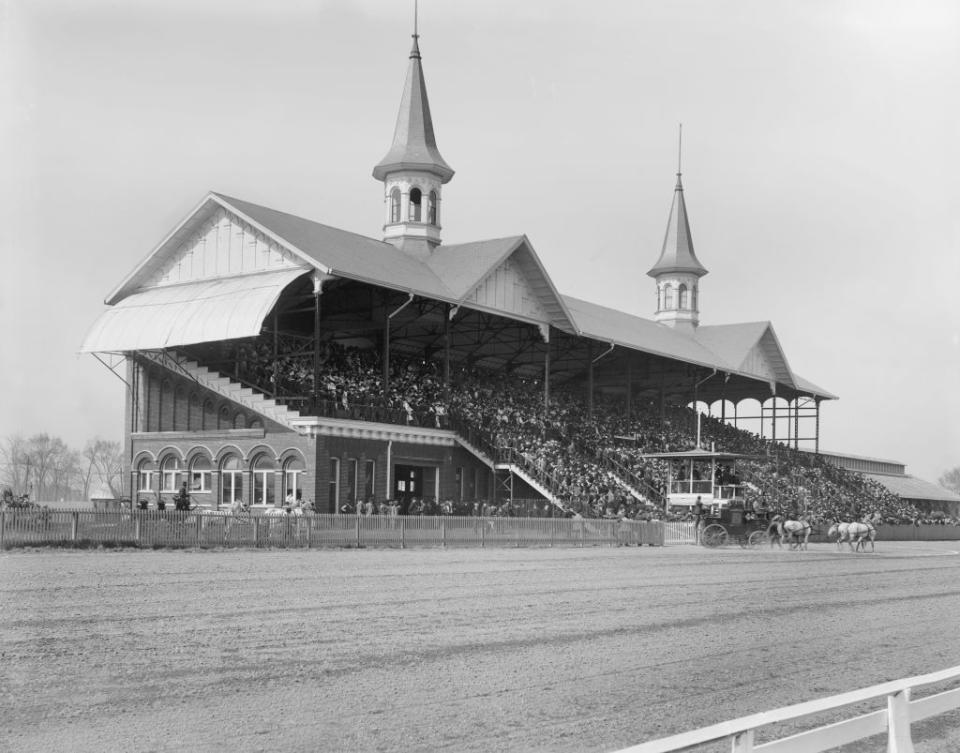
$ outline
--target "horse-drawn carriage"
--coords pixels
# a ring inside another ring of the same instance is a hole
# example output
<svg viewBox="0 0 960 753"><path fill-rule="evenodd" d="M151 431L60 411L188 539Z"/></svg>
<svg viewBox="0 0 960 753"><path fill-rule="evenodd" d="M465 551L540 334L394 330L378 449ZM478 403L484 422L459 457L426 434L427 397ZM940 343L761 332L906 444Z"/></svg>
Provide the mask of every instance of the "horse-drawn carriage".
<svg viewBox="0 0 960 753"><path fill-rule="evenodd" d="M743 547L755 547L767 540L767 530L770 524L769 513L766 509L755 510L748 505L746 498L747 485L743 484L737 472L737 463L749 457L741 454L700 449L694 449L689 451L662 453L649 456L665 462L668 471L667 488L667 506L669 511L692 516L698 521L698 542L709 547L716 547L728 543L736 543Z"/></svg>
<svg viewBox="0 0 960 753"><path fill-rule="evenodd" d="M769 540L768 531L770 524L767 513L745 509L741 504L735 503L727 506L715 507L705 511L699 533L699 542L705 547L715 547L730 543L736 543L743 547L757 547Z"/></svg>

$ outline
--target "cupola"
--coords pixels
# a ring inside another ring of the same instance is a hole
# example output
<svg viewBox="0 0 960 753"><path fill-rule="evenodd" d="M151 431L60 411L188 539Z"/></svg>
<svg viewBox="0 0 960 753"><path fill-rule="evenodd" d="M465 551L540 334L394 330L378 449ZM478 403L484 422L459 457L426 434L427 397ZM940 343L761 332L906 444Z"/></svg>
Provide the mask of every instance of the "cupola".
<svg viewBox="0 0 960 753"><path fill-rule="evenodd" d="M441 187L451 179L454 172L441 156L436 143L423 72L415 22L412 47L392 145L386 156L373 168L373 176L384 183L385 220L384 225L384 240L392 243L406 252L421 257L428 256L440 242L440 213Z"/></svg>

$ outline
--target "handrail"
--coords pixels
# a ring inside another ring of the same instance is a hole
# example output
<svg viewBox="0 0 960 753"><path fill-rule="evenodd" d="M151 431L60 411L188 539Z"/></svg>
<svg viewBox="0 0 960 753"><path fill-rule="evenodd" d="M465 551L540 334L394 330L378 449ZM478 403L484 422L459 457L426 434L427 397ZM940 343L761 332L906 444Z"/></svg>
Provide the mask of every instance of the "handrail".
<svg viewBox="0 0 960 753"><path fill-rule="evenodd" d="M749 753L753 751L769 753L819 753L884 731L888 732L888 753L914 753L910 732L910 723L960 707L960 687L934 695L910 701L910 690L916 687L960 679L960 665L945 670L884 683L861 689L743 717L622 749L616 753L673 753L693 746L727 739L731 741L733 753ZM756 729L772 724L797 720L877 698L887 696L887 709L803 732L786 738L754 745L754 733Z"/></svg>

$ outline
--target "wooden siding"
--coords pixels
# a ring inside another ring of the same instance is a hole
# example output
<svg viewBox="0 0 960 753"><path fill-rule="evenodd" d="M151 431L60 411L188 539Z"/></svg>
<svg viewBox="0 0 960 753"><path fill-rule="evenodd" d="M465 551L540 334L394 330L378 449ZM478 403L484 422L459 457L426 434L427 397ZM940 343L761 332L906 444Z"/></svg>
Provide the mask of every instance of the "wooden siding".
<svg viewBox="0 0 960 753"><path fill-rule="evenodd" d="M188 240L177 248L164 262L158 271L147 280L143 287L153 287L199 280L265 271L302 267L302 263L295 259L291 253L226 210L221 208Z"/></svg>

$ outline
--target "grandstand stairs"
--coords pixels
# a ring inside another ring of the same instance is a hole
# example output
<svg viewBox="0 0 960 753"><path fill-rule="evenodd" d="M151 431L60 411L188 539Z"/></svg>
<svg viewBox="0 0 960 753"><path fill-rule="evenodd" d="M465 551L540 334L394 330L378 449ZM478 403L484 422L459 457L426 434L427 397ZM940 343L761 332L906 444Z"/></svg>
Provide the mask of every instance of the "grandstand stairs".
<svg viewBox="0 0 960 753"><path fill-rule="evenodd" d="M559 497L547 486L539 481L521 467L511 463L496 463L493 467L497 474L499 483L501 487L510 491L510 496L512 501L512 476L519 478L543 497L551 504L557 506L562 506Z"/></svg>
<svg viewBox="0 0 960 753"><path fill-rule="evenodd" d="M300 418L300 413L281 404L248 387L181 355L174 351L164 350L139 351L141 356L170 371L190 379L202 387L226 398L281 426L296 431L293 421Z"/></svg>

